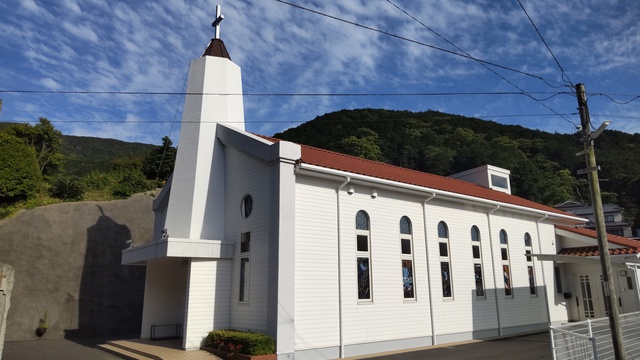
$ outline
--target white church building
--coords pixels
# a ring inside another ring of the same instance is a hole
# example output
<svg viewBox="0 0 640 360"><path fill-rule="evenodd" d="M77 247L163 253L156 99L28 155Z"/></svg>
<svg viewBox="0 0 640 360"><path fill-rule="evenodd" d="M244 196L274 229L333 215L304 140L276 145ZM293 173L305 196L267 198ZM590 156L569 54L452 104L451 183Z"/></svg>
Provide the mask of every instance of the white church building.
<svg viewBox="0 0 640 360"><path fill-rule="evenodd" d="M182 339L184 350L196 349L210 330L229 328L267 333L275 338L278 359L314 359L335 358L545 330L548 325L602 315L605 311L596 299L599 273L597 258L585 248L596 245L595 232L574 228L586 219L511 195L509 171L488 165L447 178L245 132L242 95L219 96L206 94L242 94L241 69L232 62L223 42L216 35L202 56L190 64L187 93L185 104L175 171L154 203L155 219L153 242L123 250L122 264L147 266L141 338L163 337L168 328ZM638 310L638 281L633 263L640 251L636 242L616 236L611 243L616 262L623 312Z"/></svg>

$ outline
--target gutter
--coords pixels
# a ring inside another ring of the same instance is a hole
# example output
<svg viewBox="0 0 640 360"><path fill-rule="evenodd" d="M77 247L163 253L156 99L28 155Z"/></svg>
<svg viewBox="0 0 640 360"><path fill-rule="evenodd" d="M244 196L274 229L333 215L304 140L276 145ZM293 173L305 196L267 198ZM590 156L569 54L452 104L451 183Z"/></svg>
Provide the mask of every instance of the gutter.
<svg viewBox="0 0 640 360"><path fill-rule="evenodd" d="M543 283L543 287L547 316L548 324L551 324L551 321L549 303L548 292L545 273L544 264L540 263L542 273ZM545 213L545 216L541 218L536 221L536 227L538 242L538 248L541 253L542 251L541 238L539 225L541 221L545 220L549 217ZM554 235L555 237L555 232ZM555 240L554 243L555 245Z"/></svg>
<svg viewBox="0 0 640 360"><path fill-rule="evenodd" d="M342 272L341 249L341 224L340 220L341 216L340 205L340 192L343 187L350 182L351 178L347 175L344 182L336 189L337 205L337 238L338 272L338 285L339 319L339 358L344 358L344 347L343 324L343 309L342 300L343 296L342 291L342 278L341 274Z"/></svg>
<svg viewBox="0 0 640 360"><path fill-rule="evenodd" d="M479 203L493 207L497 206L502 208L529 213L534 213L549 217L553 217L574 222L584 223L585 219L574 216L566 215L532 208L476 197L414 185L368 176L355 174L344 171L332 169L320 166L307 164L299 161L296 171L298 173L304 173L311 174L316 173L350 179L350 181L357 180L389 186L422 193L426 192L477 204Z"/></svg>
<svg viewBox="0 0 640 360"><path fill-rule="evenodd" d="M427 270L427 276L429 296L429 304L430 318L432 338L432 345L437 345L437 341L435 329L435 324L433 302L433 295L430 271L431 268L429 258L429 246L427 232L427 224L426 207L426 203L436 197L436 193L431 193L431 197L427 198L422 202L423 214L423 222L425 245L426 258Z"/></svg>
<svg viewBox="0 0 640 360"><path fill-rule="evenodd" d="M497 321L499 336L503 336L503 333L501 323L500 311L498 297L498 288L496 276L495 257L493 246L493 240L491 222L490 217L492 213L500 209L500 205L495 205L495 208L487 212L487 219L489 234L489 239L491 254L492 271L494 286L493 285L494 291L495 305L496 309ZM499 268L502 269L502 266Z"/></svg>

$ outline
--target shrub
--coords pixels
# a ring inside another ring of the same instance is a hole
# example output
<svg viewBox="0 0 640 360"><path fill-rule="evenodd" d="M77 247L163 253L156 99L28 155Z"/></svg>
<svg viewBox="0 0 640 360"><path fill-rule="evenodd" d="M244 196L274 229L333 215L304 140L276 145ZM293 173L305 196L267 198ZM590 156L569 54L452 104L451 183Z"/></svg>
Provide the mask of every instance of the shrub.
<svg viewBox="0 0 640 360"><path fill-rule="evenodd" d="M214 330L209 333L205 340L204 345L210 348L237 353L251 355L266 355L275 353L275 343L272 337L261 333L248 332L235 330Z"/></svg>
<svg viewBox="0 0 640 360"><path fill-rule="evenodd" d="M122 198L126 198L134 194L154 189L155 187L153 182L147 180L143 174L139 169L127 169L125 170L121 170L118 176L118 180L113 192L114 196Z"/></svg>
<svg viewBox="0 0 640 360"><path fill-rule="evenodd" d="M77 180L73 178L58 178L53 184L51 190L51 194L55 197L64 200L70 200L77 201L81 199L85 191L81 183Z"/></svg>

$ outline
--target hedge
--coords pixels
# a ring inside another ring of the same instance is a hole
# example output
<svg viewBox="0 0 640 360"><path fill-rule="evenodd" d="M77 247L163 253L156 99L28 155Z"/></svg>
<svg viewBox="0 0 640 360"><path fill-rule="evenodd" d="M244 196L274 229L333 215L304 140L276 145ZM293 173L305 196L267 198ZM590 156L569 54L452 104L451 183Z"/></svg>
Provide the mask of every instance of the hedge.
<svg viewBox="0 0 640 360"><path fill-rule="evenodd" d="M204 346L215 349L249 355L266 355L275 353L275 343L273 338L265 334L227 329L223 330L217 330L211 331L205 339Z"/></svg>

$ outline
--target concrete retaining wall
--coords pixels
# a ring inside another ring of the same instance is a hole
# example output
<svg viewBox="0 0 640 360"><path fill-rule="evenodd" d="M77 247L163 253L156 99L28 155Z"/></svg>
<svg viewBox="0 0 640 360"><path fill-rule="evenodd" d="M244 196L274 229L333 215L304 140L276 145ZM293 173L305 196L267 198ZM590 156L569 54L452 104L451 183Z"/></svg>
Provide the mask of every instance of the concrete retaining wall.
<svg viewBox="0 0 640 360"><path fill-rule="evenodd" d="M116 337L121 338L139 336L141 323L145 273L145 267L120 265L121 251L127 247L126 241L132 238L135 244L151 241L153 219L152 204L153 196L138 194L129 199L106 202L63 203L21 212L14 217L0 221L0 263L10 263L15 270L15 283L12 296L12 306L7 318L6 341L30 340L38 339L35 330L46 313L48 329L41 339L85 337Z"/></svg>

